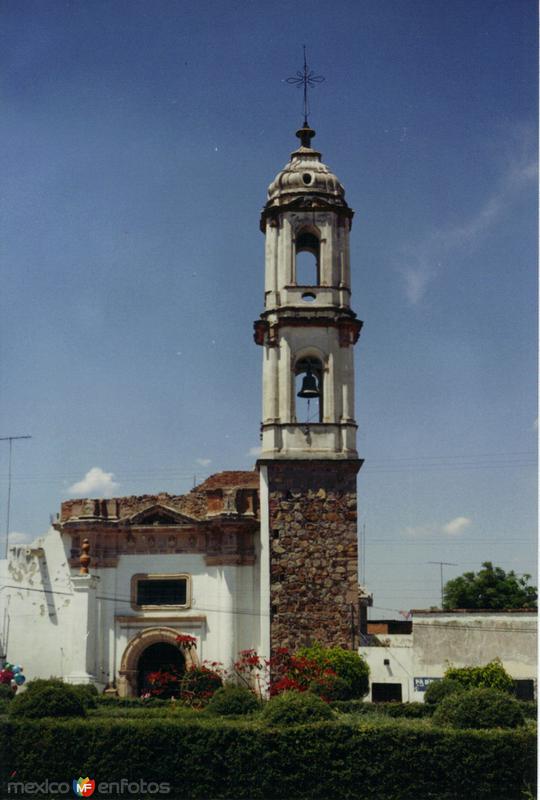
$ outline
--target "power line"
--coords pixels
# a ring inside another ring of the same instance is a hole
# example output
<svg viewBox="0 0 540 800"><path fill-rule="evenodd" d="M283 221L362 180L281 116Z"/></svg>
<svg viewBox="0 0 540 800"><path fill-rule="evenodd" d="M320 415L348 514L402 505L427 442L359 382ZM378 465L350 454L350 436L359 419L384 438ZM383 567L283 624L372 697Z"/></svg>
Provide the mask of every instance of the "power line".
<svg viewBox="0 0 540 800"><path fill-rule="evenodd" d="M462 546L470 544L483 544L490 545L496 543L504 543L508 544L519 543L527 543L534 544L536 540L528 539L514 539L510 538L502 539L492 539L487 537L484 539L467 539L451 541L451 540L438 541L432 540L413 541L395 538L393 539L379 539L375 541L370 541L369 545L375 545L393 543L397 543L409 546L440 546L457 545Z"/></svg>
<svg viewBox="0 0 540 800"><path fill-rule="evenodd" d="M428 627L437 627L461 630L475 629L488 631L514 633L512 632L535 633L531 628L501 628L497 627L489 628L481 624L455 625L439 623L417 622L413 620L413 626ZM217 607L194 604L187 610L241 615L260 616L268 616L268 612L256 611L249 609L241 609L227 610ZM73 597L75 592L52 589L44 589L16 584L4 584L0 589L13 589L51 595L68 596ZM110 595L96 595L96 599L105 601L131 604L132 598ZM372 607L379 610L393 611L397 613L402 613L397 609L374 606ZM493 613L502 613L505 611L493 609ZM537 609L531 608L529 612L536 613Z"/></svg>
<svg viewBox="0 0 540 800"><path fill-rule="evenodd" d="M8 557L9 530L10 526L11 487L12 477L12 449L13 441L33 438L29 435L18 435L12 436L0 437L0 441L9 441L8 479L7 509L6 522L5 549L4 559Z"/></svg>

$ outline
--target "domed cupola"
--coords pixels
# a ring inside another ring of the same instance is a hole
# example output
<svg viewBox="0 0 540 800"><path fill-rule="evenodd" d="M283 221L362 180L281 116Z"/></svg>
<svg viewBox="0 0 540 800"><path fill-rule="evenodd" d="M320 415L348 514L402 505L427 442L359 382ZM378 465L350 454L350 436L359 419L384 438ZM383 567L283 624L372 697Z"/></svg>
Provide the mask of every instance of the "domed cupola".
<svg viewBox="0 0 540 800"><path fill-rule="evenodd" d="M301 142L300 147L291 154L291 159L277 175L270 185L268 191L268 199L261 214L261 229L264 233L267 218L275 217L276 213L287 208L298 210L303 209L325 209L332 208L352 220L353 212L346 203L344 188L338 179L321 160L321 153L311 147L311 140L317 134L305 122L303 127L295 133Z"/></svg>

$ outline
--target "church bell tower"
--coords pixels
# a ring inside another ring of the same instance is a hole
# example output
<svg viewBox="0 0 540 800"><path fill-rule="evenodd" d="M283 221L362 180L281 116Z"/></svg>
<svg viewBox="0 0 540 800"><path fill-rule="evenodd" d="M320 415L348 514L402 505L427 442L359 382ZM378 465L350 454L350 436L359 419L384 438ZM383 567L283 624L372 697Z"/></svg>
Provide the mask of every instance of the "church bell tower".
<svg viewBox="0 0 540 800"><path fill-rule="evenodd" d="M321 160L321 154L311 146L316 132L305 123L296 134L301 143L268 188L268 198L261 215L261 229L265 236L265 308L255 326L255 342L263 347L263 407L261 455L258 462L261 479L261 609L268 609L268 621L262 643L264 650L285 647L293 650L316 639L326 645L358 646L358 601L356 477L361 464L356 447L356 424L354 416L354 350L362 325L350 307L351 288L349 238L353 214L346 201L342 184Z"/></svg>

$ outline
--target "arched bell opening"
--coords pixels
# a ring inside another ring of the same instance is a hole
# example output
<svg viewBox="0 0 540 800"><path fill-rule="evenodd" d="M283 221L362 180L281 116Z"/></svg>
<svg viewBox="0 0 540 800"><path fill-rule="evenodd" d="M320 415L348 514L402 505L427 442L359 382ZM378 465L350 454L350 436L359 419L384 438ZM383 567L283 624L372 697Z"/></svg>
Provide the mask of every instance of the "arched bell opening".
<svg viewBox="0 0 540 800"><path fill-rule="evenodd" d="M295 377L295 414L297 422L305 423L316 422L322 422L323 416L323 365L317 357L303 357L296 362L294 373Z"/></svg>
<svg viewBox="0 0 540 800"><path fill-rule="evenodd" d="M160 642L150 645L142 652L138 660L137 667L137 692L138 696L145 694L153 687L148 677L159 671L171 673L175 675L182 676L186 669L185 657L180 649L172 644L167 642ZM173 697L174 691L170 693Z"/></svg>
<svg viewBox="0 0 540 800"><path fill-rule="evenodd" d="M318 236L310 230L303 229L297 235L295 241L295 283L299 286L320 286L320 240Z"/></svg>

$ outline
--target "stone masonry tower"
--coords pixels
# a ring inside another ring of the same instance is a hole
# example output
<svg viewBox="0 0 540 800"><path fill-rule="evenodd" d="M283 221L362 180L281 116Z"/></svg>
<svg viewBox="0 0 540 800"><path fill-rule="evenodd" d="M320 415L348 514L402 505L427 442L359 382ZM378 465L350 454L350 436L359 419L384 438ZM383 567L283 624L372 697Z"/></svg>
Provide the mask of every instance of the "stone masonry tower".
<svg viewBox="0 0 540 800"><path fill-rule="evenodd" d="M289 162L270 185L261 218L261 229L266 237L265 308L255 326L255 342L263 347L263 398L262 451L260 456L262 649L287 647L293 650L316 639L327 645L357 646L358 610L356 475L362 463L357 454L354 412L354 374L353 347L358 339L362 325L350 307L350 277L349 234L354 213L346 203L344 189L310 144L316 133L306 123L296 134L300 141Z"/></svg>

